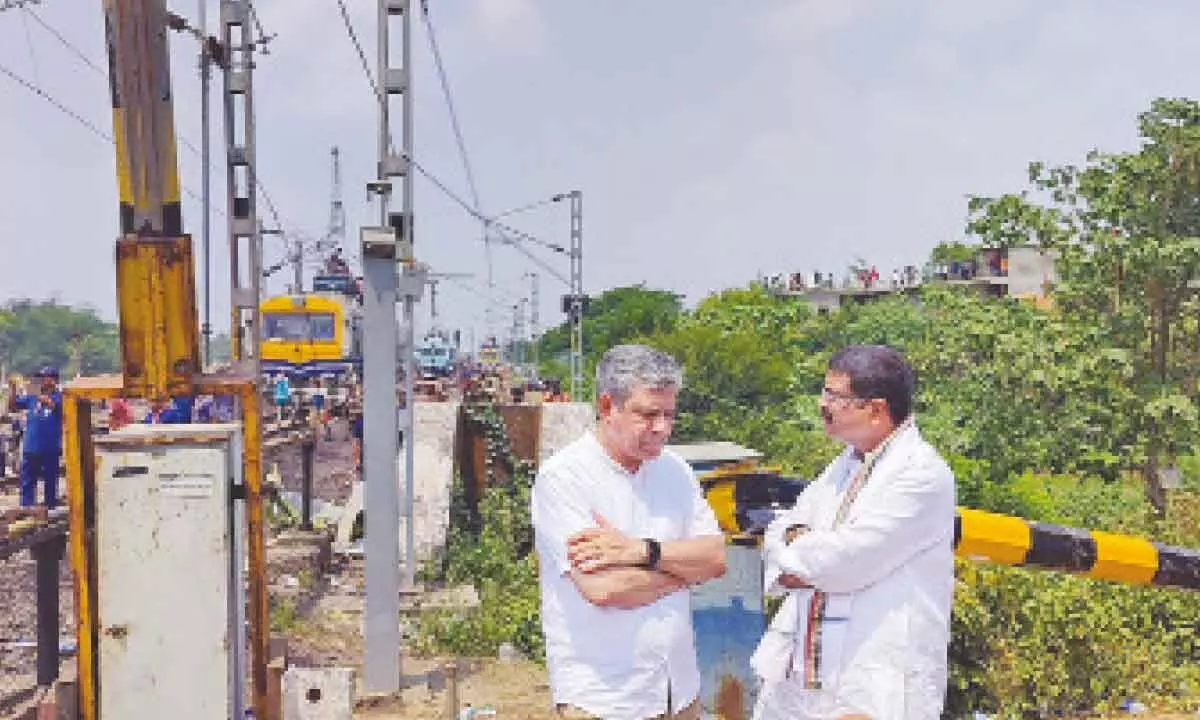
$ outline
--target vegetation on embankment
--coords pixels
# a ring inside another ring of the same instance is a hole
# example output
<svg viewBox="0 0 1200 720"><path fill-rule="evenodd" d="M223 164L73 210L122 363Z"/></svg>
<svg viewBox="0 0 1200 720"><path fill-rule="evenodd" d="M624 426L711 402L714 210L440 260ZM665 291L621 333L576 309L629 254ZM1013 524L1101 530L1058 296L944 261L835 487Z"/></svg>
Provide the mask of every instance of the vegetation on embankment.
<svg viewBox="0 0 1200 720"><path fill-rule="evenodd" d="M797 475L813 476L837 451L822 432L815 406L828 357L849 343L887 343L906 352L919 378L918 423L957 471L960 504L1064 525L1135 534L1174 544L1200 548L1200 465L1197 461L1200 399L1200 299L1190 283L1200 272L1200 104L1159 100L1138 120L1143 145L1130 154L1092 154L1081 167L1030 166L1033 191L970 201L970 233L993 247L1031 244L1058 254L1058 280L1050 310L1012 299L981 299L969 293L926 288L915 302L898 296L820 316L798 301L772 297L756 286L713 295L686 312L673 293L624 287L595 298L585 320L589 369L604 349L618 342L643 341L671 352L685 364L686 386L681 395L675 439L728 439L756 448ZM1119 585L1048 572L959 563L948 714L982 711L1008 717L1111 711L1129 696L1147 704L1193 710L1200 704L1200 593ZM445 565L431 575L479 587L482 605L476 613L431 615L423 626L426 646L467 654L492 653L501 642L512 642L535 658L541 653L536 576L528 542L528 468L519 468L510 482L487 491L478 536L460 524L453 532ZM552 330L543 340L544 370L552 373L566 333ZM1164 469L1179 468L1182 488L1164 490Z"/></svg>

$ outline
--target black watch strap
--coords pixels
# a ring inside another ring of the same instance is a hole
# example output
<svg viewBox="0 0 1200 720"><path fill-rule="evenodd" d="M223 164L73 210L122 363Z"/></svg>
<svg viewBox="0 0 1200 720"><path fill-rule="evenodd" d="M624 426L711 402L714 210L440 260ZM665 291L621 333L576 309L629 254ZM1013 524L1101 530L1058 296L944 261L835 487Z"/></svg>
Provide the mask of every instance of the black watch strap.
<svg viewBox="0 0 1200 720"><path fill-rule="evenodd" d="M644 538L647 548L647 558L643 566L650 570L657 569L661 556L661 544L656 540L652 538Z"/></svg>

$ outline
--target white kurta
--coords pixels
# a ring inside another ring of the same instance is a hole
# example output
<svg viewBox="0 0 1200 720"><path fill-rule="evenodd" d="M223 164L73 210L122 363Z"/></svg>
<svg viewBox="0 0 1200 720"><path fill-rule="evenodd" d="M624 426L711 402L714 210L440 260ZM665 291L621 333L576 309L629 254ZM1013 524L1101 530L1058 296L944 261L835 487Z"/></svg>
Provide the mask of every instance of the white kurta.
<svg viewBox="0 0 1200 720"><path fill-rule="evenodd" d="M935 449L923 440L915 425L902 427L881 454L839 526L834 521L848 485L862 462L847 448L766 531L764 546L767 593L786 597L751 662L763 681L754 715L755 720L831 719L847 713L863 713L876 720L933 720L940 717L945 695L950 617L954 584L953 551L955 492L954 475ZM816 589L789 591L776 582L781 572L805 578ZM787 526L804 523L810 530L786 545L783 538ZM812 599L818 590L825 595L822 612L813 612Z"/></svg>
<svg viewBox="0 0 1200 720"><path fill-rule="evenodd" d="M540 469L531 496L531 513L539 564L542 617L549 682L554 702L571 705L607 720L636 720L657 716L667 710L668 690L676 711L699 696L701 680L694 643L689 590L680 590L639 608L625 609L594 606L584 598L572 578L566 543L570 536L595 524L592 513L602 514L615 528L632 537L652 537L663 542L721 534L717 521L688 463L668 450L631 473L612 460L591 432L547 460Z"/></svg>

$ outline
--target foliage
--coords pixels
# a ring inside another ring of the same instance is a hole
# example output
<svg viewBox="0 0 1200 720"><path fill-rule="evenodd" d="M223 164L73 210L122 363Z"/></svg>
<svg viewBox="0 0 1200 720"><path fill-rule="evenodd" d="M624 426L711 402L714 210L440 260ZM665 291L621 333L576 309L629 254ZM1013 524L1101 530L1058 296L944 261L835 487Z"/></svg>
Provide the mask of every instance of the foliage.
<svg viewBox="0 0 1200 720"><path fill-rule="evenodd" d="M978 248L962 242L940 242L932 249L929 260L935 264L945 264L969 262L975 258Z"/></svg>
<svg viewBox="0 0 1200 720"><path fill-rule="evenodd" d="M64 378L80 373L95 374L114 372L119 368L119 340L116 326L105 322L91 309L78 309L53 301L13 300L0 308L0 367L28 376L47 364L57 367Z"/></svg>
<svg viewBox="0 0 1200 720"><path fill-rule="evenodd" d="M592 299L583 317L584 355L584 373L585 385L590 388L593 370L603 352L612 346L628 342L636 338L671 329L682 311L681 296L665 290L650 290L641 285L611 289ZM564 322L545 331L539 342L540 371L542 376L569 380L566 358L570 348L570 324Z"/></svg>
<svg viewBox="0 0 1200 720"><path fill-rule="evenodd" d="M1200 303L1192 286L1200 261L1200 103L1159 100L1141 118L1142 146L1129 154L1090 154L1084 167L1031 165L1032 190L991 198L972 198L969 230L987 247L1035 246L1056 255L1059 280L1049 309L1013 299L983 298L970 290L924 288L915 296L881 298L823 315L755 286L714 294L686 312L671 293L627 287L601 297L588 312L585 334L589 366L613 343L641 341L672 353L684 366L675 440L729 439L763 451L769 461L808 477L819 471L839 449L823 433L817 402L830 354L849 343L884 343L903 350L918 374L917 417L923 433L945 456L956 474L959 504L1044 522L1132 534L1187 547L1200 547L1200 464L1196 444L1200 405L1195 372L1200 363ZM1005 717L1030 717L1110 710L1125 697L1181 707L1200 701L1200 595L1172 590L1133 587L1050 572L959 563L951 654L950 712L985 711ZM433 633L444 644L490 653L501 639L516 639L537 658L536 568L523 544L528 476L517 472L513 484L491 487L480 504L486 518L478 535L455 530L445 578L476 582L483 600L479 612L439 617ZM1184 488L1166 496L1158 485L1158 469L1169 463L1182 468ZM560 328L544 338L542 358L551 363L568 345ZM950 261L971 250L974 241L939 245L932 259Z"/></svg>
<svg viewBox="0 0 1200 720"><path fill-rule="evenodd" d="M1137 401L1124 406L1135 442L1133 449L1152 501L1161 509L1166 501L1158 479L1157 468L1195 450L1199 395L1194 370L1200 358L1200 330L1196 320L1200 302L1192 282L1200 276L1200 102L1178 99L1158 99L1138 118L1142 145L1134 152L1112 154L1092 151L1083 166L1048 167L1039 162L1030 164L1029 177L1042 202L1032 199L1028 191L994 198L972 197L969 229L990 244L1034 243L1057 257L1058 284L1054 299L1068 319L1103 334L1111 348L1121 350L1130 370L1129 387Z"/></svg>
<svg viewBox="0 0 1200 720"><path fill-rule="evenodd" d="M962 716L970 711L994 713L1003 718L1044 717L1050 713L1085 713L1114 710L1124 698L1132 697L1149 704L1183 709L1196 701L1200 684L1200 595L1159 588L1136 588L1057 573L958 562L950 655L952 660L947 710L951 716Z"/></svg>
<svg viewBox="0 0 1200 720"><path fill-rule="evenodd" d="M469 421L484 429L489 482L479 502L477 525L471 517L462 480L455 483L452 501L452 520L444 564L439 575L426 568L426 578L452 585L473 584L481 601L476 608L430 612L422 617L419 629L418 648L424 652L450 652L458 655L479 656L495 655L501 643L511 643L526 656L540 660L545 652L541 628L536 558L532 545L533 532L529 515L532 466L514 455L502 421L492 406L465 406ZM499 484L499 469L504 471L508 482Z"/></svg>

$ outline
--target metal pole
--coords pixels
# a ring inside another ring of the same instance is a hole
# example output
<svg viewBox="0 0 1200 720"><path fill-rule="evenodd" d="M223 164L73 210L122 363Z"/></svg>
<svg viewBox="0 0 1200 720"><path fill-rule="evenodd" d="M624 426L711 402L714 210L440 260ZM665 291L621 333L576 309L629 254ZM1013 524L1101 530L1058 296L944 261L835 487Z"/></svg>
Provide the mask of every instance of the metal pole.
<svg viewBox="0 0 1200 720"><path fill-rule="evenodd" d="M207 0L198 0L198 10L201 40L200 59L201 91L201 120L202 128L201 149L202 171L202 242L204 298L204 316L202 329L203 341L203 364L206 368L212 363L211 346L212 329L211 320L211 211L210 132L210 90L211 74L207 28Z"/></svg>
<svg viewBox="0 0 1200 720"><path fill-rule="evenodd" d="M581 387L583 356L583 333L582 326L585 298L583 288L582 265L582 191L576 189L570 193L571 204L570 273L572 299L571 328L571 400L579 401L578 393Z"/></svg>
<svg viewBox="0 0 1200 720"><path fill-rule="evenodd" d="M532 345L532 379L536 380L539 376L539 342L538 335L539 313L539 289L538 274L534 272L528 272L531 281L530 310L530 337Z"/></svg>
<svg viewBox="0 0 1200 720"><path fill-rule="evenodd" d="M404 321L406 337L404 361L405 375L405 422L404 435L405 465L405 490L404 513L406 528L405 560L402 587L411 590L415 581L415 524L414 519L415 467L414 444L413 349L415 345L413 312L415 299L424 288L424 277L419 277L415 288L410 283L404 301ZM403 150L406 158L411 158L414 150L414 131L412 53L412 12L405 11L402 20L402 64L406 82L402 98L403 132L402 136ZM414 186L411 173L405 175L402 205L405 239L411 248L414 244L413 214L414 210Z"/></svg>
<svg viewBox="0 0 1200 720"><path fill-rule="evenodd" d="M293 265L293 294L298 295L303 294L303 248L301 239L298 236L295 241L294 252L292 257Z"/></svg>
<svg viewBox="0 0 1200 720"><path fill-rule="evenodd" d="M364 680L368 693L386 693L398 691L400 678L399 579L399 502L397 480L397 417L394 399L397 333L396 322L396 282L394 254L376 257L363 239L363 320L368 331L363 333L363 502L365 518L365 561Z"/></svg>
<svg viewBox="0 0 1200 720"><path fill-rule="evenodd" d="M32 546L32 553L35 557L37 636L37 682L40 687L51 687L58 677L59 661L59 570L65 547L65 537L55 537Z"/></svg>
<svg viewBox="0 0 1200 720"><path fill-rule="evenodd" d="M386 693L399 691L401 674L399 616L400 608L399 531L400 504L397 471L399 422L396 404L396 369L403 368L405 375L406 406L404 434L406 445L411 445L410 419L411 399L412 290L407 287L408 273L398 274L397 261L411 262L412 218L411 164L412 140L409 34L411 11L410 0L377 0L378 180L367 188L379 196L379 227L371 231L375 240L368 242L368 230L364 229L363 254L364 275L363 336L364 479L366 590L364 679L367 692ZM391 138L389 106L392 95L401 95L404 102L404 156L394 154ZM392 68L389 61L390 22L394 15L403 16L403 68ZM403 208L397 223L389 211L392 177L404 176ZM396 307L400 280L407 281L404 294L405 345L401 349L396 321ZM411 539L411 455L408 459L408 535ZM406 563L406 577L411 571L411 563Z"/></svg>
<svg viewBox="0 0 1200 720"><path fill-rule="evenodd" d="M312 502L314 459L316 441L315 436L303 441L301 448L302 453L301 524L301 530L312 531Z"/></svg>

